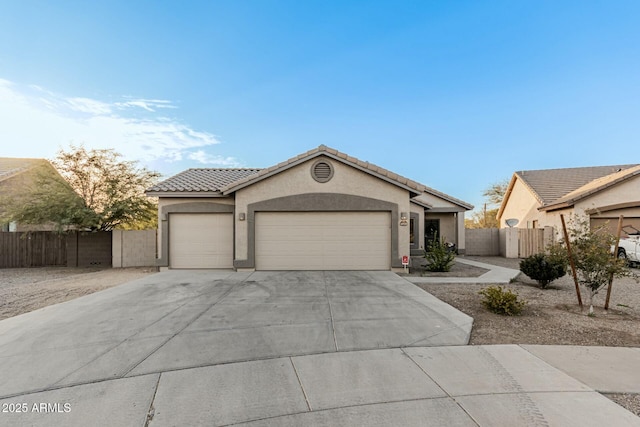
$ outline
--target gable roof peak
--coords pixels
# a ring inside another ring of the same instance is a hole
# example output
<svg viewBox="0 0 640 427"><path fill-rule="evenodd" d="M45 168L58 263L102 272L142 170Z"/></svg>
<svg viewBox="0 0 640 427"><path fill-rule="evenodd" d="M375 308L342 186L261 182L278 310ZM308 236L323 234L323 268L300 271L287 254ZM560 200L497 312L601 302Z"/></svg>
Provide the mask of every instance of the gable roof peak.
<svg viewBox="0 0 640 427"><path fill-rule="evenodd" d="M524 170L515 172L514 175L521 179L524 184L531 190L543 206L554 202L569 193L585 185L590 182L608 175L629 169L637 165L637 164L598 166L532 170Z"/></svg>

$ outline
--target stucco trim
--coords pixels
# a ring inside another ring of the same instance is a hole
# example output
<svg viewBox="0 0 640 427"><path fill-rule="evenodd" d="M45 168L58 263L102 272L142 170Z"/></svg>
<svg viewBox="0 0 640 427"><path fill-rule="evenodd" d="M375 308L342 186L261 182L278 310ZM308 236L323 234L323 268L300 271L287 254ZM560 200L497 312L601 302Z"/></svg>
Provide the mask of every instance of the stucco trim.
<svg viewBox="0 0 640 427"><path fill-rule="evenodd" d="M623 209L640 207L640 201L631 201L633 202L628 202L609 205L599 207L585 210L586 214L590 215L607 212L609 211Z"/></svg>
<svg viewBox="0 0 640 427"><path fill-rule="evenodd" d="M241 260L237 258L234 262L234 268L255 268L255 213L260 212L322 212L355 211L375 211L390 212L391 216L391 268L402 268L402 263L399 254L398 240L399 236L399 204L381 200L359 196L337 193L306 193L270 199L250 204L247 207L247 259Z"/></svg>
<svg viewBox="0 0 640 427"><path fill-rule="evenodd" d="M425 212L428 213L454 213L465 212L466 210L467 209L452 207L439 207L441 208L435 207L437 208L426 209Z"/></svg>
<svg viewBox="0 0 640 427"><path fill-rule="evenodd" d="M221 204L208 202L190 202L186 203L181 203L162 206L160 210L160 217L159 226L161 233L161 250L160 257L156 261L156 266L163 267L169 267L169 234L170 230L169 219L169 215L173 213L229 213L234 214L235 210L234 205Z"/></svg>

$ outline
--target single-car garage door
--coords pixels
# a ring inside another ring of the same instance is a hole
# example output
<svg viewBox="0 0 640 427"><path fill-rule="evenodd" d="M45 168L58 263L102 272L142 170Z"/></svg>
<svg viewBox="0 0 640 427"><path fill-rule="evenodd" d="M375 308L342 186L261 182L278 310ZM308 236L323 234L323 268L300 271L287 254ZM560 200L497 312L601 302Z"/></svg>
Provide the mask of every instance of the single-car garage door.
<svg viewBox="0 0 640 427"><path fill-rule="evenodd" d="M389 270L391 255L391 221L389 212L260 212L256 214L255 230L256 268L260 270Z"/></svg>
<svg viewBox="0 0 640 427"><path fill-rule="evenodd" d="M171 268L233 268L233 215L229 213L204 213L196 214L176 213L169 215L169 259Z"/></svg>

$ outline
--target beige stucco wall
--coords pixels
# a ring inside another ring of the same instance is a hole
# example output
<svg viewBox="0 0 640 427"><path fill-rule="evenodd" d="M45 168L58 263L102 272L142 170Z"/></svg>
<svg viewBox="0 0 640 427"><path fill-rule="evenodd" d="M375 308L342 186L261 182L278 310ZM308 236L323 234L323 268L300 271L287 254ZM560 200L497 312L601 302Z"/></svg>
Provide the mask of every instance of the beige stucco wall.
<svg viewBox="0 0 640 427"><path fill-rule="evenodd" d="M246 259L248 255L248 221L239 221L238 214L248 212L248 205L254 203L275 198L308 193L339 193L366 197L396 203L400 212L410 212L409 192L403 189L334 160L322 156L310 160L278 174L251 185L236 192L235 197L236 211L235 222L236 231L235 240L236 259ZM321 158L331 163L334 169L333 177L329 182L323 183L316 182L312 177L310 171L311 165ZM398 247L400 256L409 254L409 226L400 226L398 232Z"/></svg>
<svg viewBox="0 0 640 427"><path fill-rule="evenodd" d="M453 211L461 208L457 205L448 201L427 193L423 193L415 197L415 199L419 200L426 203L434 208L451 208Z"/></svg>
<svg viewBox="0 0 640 427"><path fill-rule="evenodd" d="M532 226L533 220L538 220L538 227L552 226L558 233L562 233L562 228L560 215L563 214L568 226L573 219L586 219L590 216L586 212L600 208L621 203L636 202L640 200L640 176L638 176L594 194L578 202L572 207L554 211L544 212L537 211L537 201L526 187L517 180L510 198L501 218L501 227L506 227L505 220L509 218L517 218L521 221L516 227L521 228L528 228ZM630 208L609 211L599 214L594 214L593 218L617 218L621 214L627 217L640 217L640 208Z"/></svg>
<svg viewBox="0 0 640 427"><path fill-rule="evenodd" d="M637 176L593 195L576 203L575 208L576 215L584 215L584 211L617 204L631 202L636 202L640 200L640 176Z"/></svg>
<svg viewBox="0 0 640 427"><path fill-rule="evenodd" d="M514 186L500 219L500 228L508 227L505 221L512 218L518 219L519 223L515 227L522 228L532 228L534 219L539 222L539 227L545 227L545 214L538 211L537 208L541 206L537 199L529 189L518 179L516 179Z"/></svg>

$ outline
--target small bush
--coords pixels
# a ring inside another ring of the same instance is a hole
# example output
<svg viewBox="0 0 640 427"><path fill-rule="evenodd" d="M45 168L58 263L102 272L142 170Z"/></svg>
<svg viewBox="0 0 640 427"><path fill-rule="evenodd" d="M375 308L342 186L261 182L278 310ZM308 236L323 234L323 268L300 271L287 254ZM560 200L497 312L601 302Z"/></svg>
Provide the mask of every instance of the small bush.
<svg viewBox="0 0 640 427"><path fill-rule="evenodd" d="M483 289L478 293L483 296L482 304L490 311L497 314L511 316L521 314L522 310L526 304L526 301L520 300L518 299L518 295L510 290L506 290L502 287L494 285Z"/></svg>
<svg viewBox="0 0 640 427"><path fill-rule="evenodd" d="M428 246L424 256L428 262L426 269L433 272L449 272L454 264L455 258L455 253L452 249L446 242L444 238L440 239L435 236Z"/></svg>
<svg viewBox="0 0 640 427"><path fill-rule="evenodd" d="M566 267L566 260L556 256L547 255L542 253L540 254L536 254L524 259L520 263L520 271L528 276L532 279L537 281L543 290L553 281L564 276L567 272Z"/></svg>

